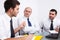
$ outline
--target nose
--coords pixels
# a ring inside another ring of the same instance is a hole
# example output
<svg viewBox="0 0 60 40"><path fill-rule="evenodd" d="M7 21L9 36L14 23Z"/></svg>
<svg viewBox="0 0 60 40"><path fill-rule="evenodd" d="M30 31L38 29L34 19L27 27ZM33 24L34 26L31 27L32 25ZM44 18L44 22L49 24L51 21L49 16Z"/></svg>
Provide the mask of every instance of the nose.
<svg viewBox="0 0 60 40"><path fill-rule="evenodd" d="M51 14L50 16L52 16Z"/></svg>
<svg viewBox="0 0 60 40"><path fill-rule="evenodd" d="M50 14L50 16L53 16L53 14Z"/></svg>

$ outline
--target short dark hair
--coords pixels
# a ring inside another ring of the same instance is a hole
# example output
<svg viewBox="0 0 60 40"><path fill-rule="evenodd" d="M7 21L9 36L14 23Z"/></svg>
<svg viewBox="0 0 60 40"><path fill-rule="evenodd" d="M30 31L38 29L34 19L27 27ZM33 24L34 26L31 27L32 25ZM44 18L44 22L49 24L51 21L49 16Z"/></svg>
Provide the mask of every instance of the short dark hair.
<svg viewBox="0 0 60 40"><path fill-rule="evenodd" d="M57 14L57 10L53 9L49 10L56 13L54 14Z"/></svg>
<svg viewBox="0 0 60 40"><path fill-rule="evenodd" d="M5 12L7 12L10 8L14 8L13 9L17 6L15 5L20 5L20 2L16 0L6 0L4 3Z"/></svg>

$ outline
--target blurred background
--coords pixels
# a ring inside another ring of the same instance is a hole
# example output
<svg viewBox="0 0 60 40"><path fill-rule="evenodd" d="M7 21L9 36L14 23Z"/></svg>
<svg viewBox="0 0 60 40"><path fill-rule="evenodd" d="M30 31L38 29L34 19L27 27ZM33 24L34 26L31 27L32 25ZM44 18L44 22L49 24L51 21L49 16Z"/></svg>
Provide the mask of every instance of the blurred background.
<svg viewBox="0 0 60 40"><path fill-rule="evenodd" d="M22 17L25 7L29 6L30 7L32 8L32 13L31 17L35 19L37 21L41 21L43 19L47 18L49 14L49 10L52 9L56 9L58 12L57 18L59 18L60 20L60 0L18 0L21 4L20 3L19 15L18 13L17 18L18 16ZM0 0L0 15L3 15L5 10L4 9L4 1L6 0Z"/></svg>

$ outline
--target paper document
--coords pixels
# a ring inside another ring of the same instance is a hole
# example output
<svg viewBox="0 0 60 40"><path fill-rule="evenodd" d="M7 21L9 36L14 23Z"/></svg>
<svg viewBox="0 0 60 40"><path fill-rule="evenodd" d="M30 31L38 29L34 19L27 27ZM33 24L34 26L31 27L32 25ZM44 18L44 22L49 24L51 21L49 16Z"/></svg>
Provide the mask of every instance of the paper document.
<svg viewBox="0 0 60 40"><path fill-rule="evenodd" d="M49 32L54 34L58 34L58 32L54 30L50 30Z"/></svg>

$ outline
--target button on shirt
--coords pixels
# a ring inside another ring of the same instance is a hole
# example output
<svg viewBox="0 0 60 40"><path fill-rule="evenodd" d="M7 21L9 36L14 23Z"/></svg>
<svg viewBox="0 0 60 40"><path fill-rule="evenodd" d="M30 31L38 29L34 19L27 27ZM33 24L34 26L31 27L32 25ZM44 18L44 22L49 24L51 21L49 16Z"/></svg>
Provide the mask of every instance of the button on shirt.
<svg viewBox="0 0 60 40"><path fill-rule="evenodd" d="M38 31L39 31L39 27L37 23L31 18L29 18L29 22L30 21L32 26L28 26L28 22L26 17L23 16L21 19L19 17L19 24L24 21L26 22L26 25L24 29L22 30L26 33L34 33ZM20 22L20 20L21 20L21 21Z"/></svg>
<svg viewBox="0 0 60 40"><path fill-rule="evenodd" d="M50 29L51 21L48 17L48 19L44 19L40 24L40 27L43 27L45 31L49 31ZM57 29L55 28L60 25L60 20L56 18L53 20L53 29Z"/></svg>
<svg viewBox="0 0 60 40"><path fill-rule="evenodd" d="M11 36L10 24L10 22L11 18L5 13L5 14L0 16L0 39L4 39L12 37Z"/></svg>

